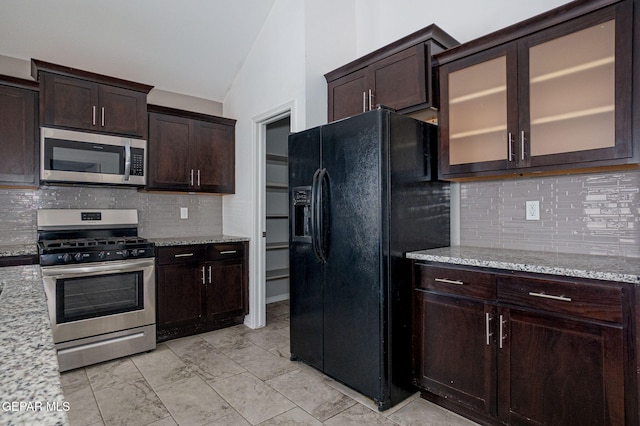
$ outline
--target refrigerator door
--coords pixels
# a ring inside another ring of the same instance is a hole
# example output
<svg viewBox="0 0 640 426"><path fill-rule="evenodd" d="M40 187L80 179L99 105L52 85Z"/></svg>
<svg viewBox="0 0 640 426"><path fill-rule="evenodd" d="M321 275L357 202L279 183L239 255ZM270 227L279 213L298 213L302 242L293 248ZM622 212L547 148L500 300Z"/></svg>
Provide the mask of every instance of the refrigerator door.
<svg viewBox="0 0 640 426"><path fill-rule="evenodd" d="M289 135L289 183L290 223L292 228L289 233L290 277L290 323L291 359L299 359L316 368L323 370L323 312L322 263L315 257L311 229L313 225L311 219L311 198L313 178L320 166L320 128Z"/></svg>
<svg viewBox="0 0 640 426"><path fill-rule="evenodd" d="M382 368L381 345L382 340L381 295L381 244L382 240L381 175L381 119L383 112L375 111L322 127L322 166L327 172L329 192L328 210L328 241L327 260L324 269L324 372L363 394L377 400L381 399Z"/></svg>

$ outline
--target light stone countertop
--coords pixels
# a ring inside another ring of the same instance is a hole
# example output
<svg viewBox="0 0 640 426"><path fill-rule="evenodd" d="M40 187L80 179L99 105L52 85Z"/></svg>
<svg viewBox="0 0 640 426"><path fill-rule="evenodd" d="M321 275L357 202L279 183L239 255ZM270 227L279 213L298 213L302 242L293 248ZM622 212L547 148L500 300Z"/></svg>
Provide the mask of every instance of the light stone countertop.
<svg viewBox="0 0 640 426"><path fill-rule="evenodd" d="M0 267L0 283L3 288L0 298L0 425L67 425L68 421L65 409L69 408L64 398L61 385L57 357L53 341L43 285L39 265Z"/></svg>
<svg viewBox="0 0 640 426"><path fill-rule="evenodd" d="M176 237L162 238L144 237L154 243L156 247L169 246L192 245L199 244L226 243L235 242L240 242L249 241L250 239L246 237L220 235L215 236L189 237Z"/></svg>
<svg viewBox="0 0 640 426"><path fill-rule="evenodd" d="M0 257L22 256L29 255L37 255L38 253L37 245L34 242L33 244L11 245L0 245Z"/></svg>
<svg viewBox="0 0 640 426"><path fill-rule="evenodd" d="M449 247L409 252L405 255L409 259L420 260L463 265L564 276L640 284L640 259L632 258L532 251L475 247L455 246Z"/></svg>

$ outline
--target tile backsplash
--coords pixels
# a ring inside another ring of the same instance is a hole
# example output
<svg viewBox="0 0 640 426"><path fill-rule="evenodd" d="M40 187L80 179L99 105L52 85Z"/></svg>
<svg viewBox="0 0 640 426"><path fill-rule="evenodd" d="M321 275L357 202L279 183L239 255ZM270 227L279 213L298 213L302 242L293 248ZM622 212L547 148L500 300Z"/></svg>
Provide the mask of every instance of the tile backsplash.
<svg viewBox="0 0 640 426"><path fill-rule="evenodd" d="M608 255L638 258L640 254L640 170L618 172L474 182L460 183L460 245L586 254ZM540 201L540 220L535 221L525 220L525 201Z"/></svg>
<svg viewBox="0 0 640 426"><path fill-rule="evenodd" d="M51 186L36 190L4 189L0 188L0 245L30 244L35 242L37 229L36 210L42 208L134 208L138 210L139 220L139 234L148 238L217 235L222 234L222 197L212 195L139 192L132 188L98 187L77 187ZM188 219L180 220L180 207L188 207Z"/></svg>

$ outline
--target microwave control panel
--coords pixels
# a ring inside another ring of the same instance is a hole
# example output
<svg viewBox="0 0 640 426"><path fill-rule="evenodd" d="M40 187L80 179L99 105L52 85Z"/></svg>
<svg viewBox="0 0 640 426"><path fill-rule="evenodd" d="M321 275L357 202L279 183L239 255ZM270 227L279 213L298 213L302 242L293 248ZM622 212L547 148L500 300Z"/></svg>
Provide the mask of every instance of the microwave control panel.
<svg viewBox="0 0 640 426"><path fill-rule="evenodd" d="M132 148L131 151L131 169L130 174L136 176L144 176L144 149Z"/></svg>

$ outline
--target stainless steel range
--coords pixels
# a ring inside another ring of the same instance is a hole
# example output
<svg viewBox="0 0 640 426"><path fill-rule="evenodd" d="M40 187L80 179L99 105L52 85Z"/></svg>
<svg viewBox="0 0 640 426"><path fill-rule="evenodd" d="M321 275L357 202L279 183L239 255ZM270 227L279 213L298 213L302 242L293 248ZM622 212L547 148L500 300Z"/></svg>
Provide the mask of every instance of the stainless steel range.
<svg viewBox="0 0 640 426"><path fill-rule="evenodd" d="M139 237L137 232L138 218L136 209L40 209L38 213L38 247L44 286L52 328L54 342L57 350L60 372L152 349L156 346L155 307L155 253L153 243Z"/></svg>

